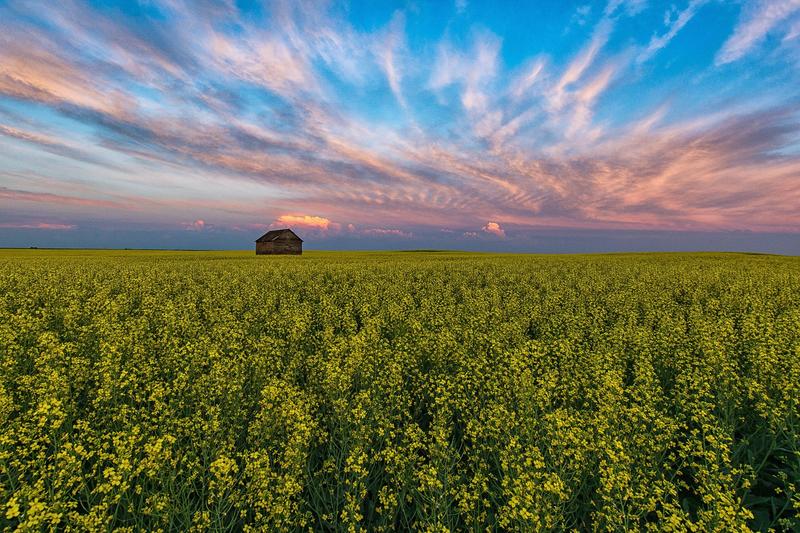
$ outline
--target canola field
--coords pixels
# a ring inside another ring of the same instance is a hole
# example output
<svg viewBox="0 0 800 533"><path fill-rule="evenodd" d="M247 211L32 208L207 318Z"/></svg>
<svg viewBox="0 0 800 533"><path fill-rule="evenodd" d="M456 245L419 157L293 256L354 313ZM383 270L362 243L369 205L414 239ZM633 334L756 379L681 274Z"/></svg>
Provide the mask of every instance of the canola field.
<svg viewBox="0 0 800 533"><path fill-rule="evenodd" d="M299 257L256 257L250 252L133 252L0 250L0 530L136 531L141 530L509 531L618 530L691 531L799 530L800 521L800 258L730 254L649 254L558 256L445 253L307 253Z"/></svg>

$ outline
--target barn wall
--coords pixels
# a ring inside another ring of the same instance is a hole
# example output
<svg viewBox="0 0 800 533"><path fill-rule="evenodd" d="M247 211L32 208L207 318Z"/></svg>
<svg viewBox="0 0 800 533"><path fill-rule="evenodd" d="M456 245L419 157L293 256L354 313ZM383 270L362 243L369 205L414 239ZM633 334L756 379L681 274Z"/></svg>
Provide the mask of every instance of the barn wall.
<svg viewBox="0 0 800 533"><path fill-rule="evenodd" d="M298 255L302 254L302 243L298 242L284 241L273 241L271 242L264 242L256 243L256 255L263 255L286 254Z"/></svg>

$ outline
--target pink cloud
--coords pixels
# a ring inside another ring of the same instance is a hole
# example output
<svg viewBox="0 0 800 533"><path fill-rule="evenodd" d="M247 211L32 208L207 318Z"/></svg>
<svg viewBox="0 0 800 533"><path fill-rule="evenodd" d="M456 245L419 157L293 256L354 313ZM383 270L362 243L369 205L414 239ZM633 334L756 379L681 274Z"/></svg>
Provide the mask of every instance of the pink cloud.
<svg viewBox="0 0 800 533"><path fill-rule="evenodd" d="M41 222L37 223L15 223L0 223L0 228L15 229L34 229L57 230L72 230L77 226L70 224L48 223Z"/></svg>
<svg viewBox="0 0 800 533"><path fill-rule="evenodd" d="M501 238L505 238L506 236L505 231L498 223L489 221L486 225L481 228L484 232L492 234L497 236Z"/></svg>
<svg viewBox="0 0 800 533"><path fill-rule="evenodd" d="M5 40L0 58L4 64L5 75L0 78L0 93L27 100L56 105L66 103L120 117L127 116L129 110L135 108L136 104L132 98L120 91L110 90L97 84L90 72L82 69L67 58L62 50L46 36L30 30L28 35L17 34L11 39Z"/></svg>
<svg viewBox="0 0 800 533"><path fill-rule="evenodd" d="M4 187L0 187L0 200L10 200L16 202L33 202L50 203L60 205L74 205L84 207L94 207L116 209L122 209L130 207L127 204L117 201L75 197L49 193L44 193L11 189Z"/></svg>
<svg viewBox="0 0 800 533"><path fill-rule="evenodd" d="M201 231L206 229L207 225L204 220L198 219L193 222L184 224L185 229L191 231Z"/></svg>
<svg viewBox="0 0 800 533"><path fill-rule="evenodd" d="M40 144L51 145L57 143L52 139L45 136L20 130L20 129L7 126L0 124L0 135L17 138L23 140Z"/></svg>
<svg viewBox="0 0 800 533"><path fill-rule="evenodd" d="M340 225L324 217L308 215L287 215L280 215L271 226L274 227L282 226L291 227L296 227L313 230L317 230L325 232L331 230L338 230Z"/></svg>

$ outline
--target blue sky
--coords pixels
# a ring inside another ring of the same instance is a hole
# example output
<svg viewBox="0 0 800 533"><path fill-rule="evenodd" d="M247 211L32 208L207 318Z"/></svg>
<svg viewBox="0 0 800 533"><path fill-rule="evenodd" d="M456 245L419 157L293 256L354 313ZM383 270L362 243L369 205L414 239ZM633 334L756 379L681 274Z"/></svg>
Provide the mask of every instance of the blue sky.
<svg viewBox="0 0 800 533"><path fill-rule="evenodd" d="M138 2L0 2L0 246L247 248L262 231L281 226L295 227L311 248L382 249L425 247L522 251L578 251L724 249L800 254L800 0L713 1L612 0L601 2L255 2L142 1Z"/></svg>

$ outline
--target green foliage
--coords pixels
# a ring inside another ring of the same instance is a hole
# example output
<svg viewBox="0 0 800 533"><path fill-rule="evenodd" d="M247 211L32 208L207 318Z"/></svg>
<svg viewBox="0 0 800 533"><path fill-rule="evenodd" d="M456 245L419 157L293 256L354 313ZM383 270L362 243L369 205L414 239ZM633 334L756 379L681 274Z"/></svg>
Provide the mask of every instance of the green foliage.
<svg viewBox="0 0 800 533"><path fill-rule="evenodd" d="M403 530L647 530L670 531L797 530L800 523L800 259L726 254L661 254L590 256L526 256L444 253L310 253L300 257L254 257L249 254L6 251L0 259L0 529L47 530Z"/></svg>

